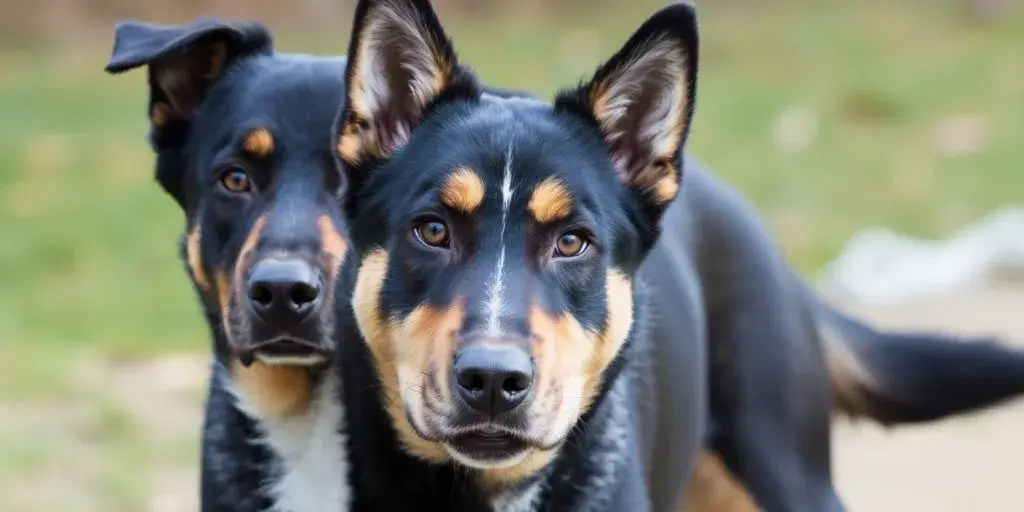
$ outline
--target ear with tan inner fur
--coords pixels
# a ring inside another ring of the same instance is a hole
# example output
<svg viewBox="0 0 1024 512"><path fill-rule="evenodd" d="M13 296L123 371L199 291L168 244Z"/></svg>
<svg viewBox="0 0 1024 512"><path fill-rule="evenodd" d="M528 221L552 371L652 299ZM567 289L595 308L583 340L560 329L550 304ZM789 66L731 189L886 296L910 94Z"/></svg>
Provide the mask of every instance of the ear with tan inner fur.
<svg viewBox="0 0 1024 512"><path fill-rule="evenodd" d="M347 102L339 121L338 155L349 165L355 166L371 158L384 159L407 142L412 130L421 123L430 108L444 97L478 97L476 82L468 71L460 67L451 44L427 0L361 0L357 6L346 74Z"/></svg>
<svg viewBox="0 0 1024 512"><path fill-rule="evenodd" d="M613 57L598 69L591 81L578 88L560 93L554 103L557 111L581 116L597 126L609 150L613 164L626 185L642 194L650 204L662 208L678 194L681 177L680 157L693 116L698 56L698 38L695 9L689 4L677 3L664 8L651 16Z"/></svg>

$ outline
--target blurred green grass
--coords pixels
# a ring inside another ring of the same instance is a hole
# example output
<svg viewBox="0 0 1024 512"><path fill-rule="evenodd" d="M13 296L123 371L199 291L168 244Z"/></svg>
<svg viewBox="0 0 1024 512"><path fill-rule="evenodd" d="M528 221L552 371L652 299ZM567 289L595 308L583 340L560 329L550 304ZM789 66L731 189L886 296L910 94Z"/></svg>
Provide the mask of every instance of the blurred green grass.
<svg viewBox="0 0 1024 512"><path fill-rule="evenodd" d="M857 230L877 224L920 235L945 235L1002 203L1021 200L1024 189L1024 57L1024 17L1018 12L984 27L967 23L952 9L926 3L788 2L731 7L708 2L702 6L702 74L691 151L746 193L759 207L790 261L808 278ZM97 441L110 461L128 461L141 456L130 448L145 443L147 433L118 418L126 414L68 377L81 359L134 360L171 352L204 350L209 341L190 287L177 259L177 241L184 219L152 180L152 158L145 140L145 72L114 78L101 73L106 47L68 59L56 55L0 52L0 389L0 402L93 401L118 435ZM448 24L461 56L491 84L527 89L547 95L586 76L656 5L647 0L617 10L565 13L559 18L528 16ZM107 475L105 489L122 510L141 510L141 495L129 475ZM341 52L348 35L329 40L278 34L278 47L288 51ZM0 460L47 460L47 449L0 442ZM787 149L775 139L782 118L789 118L794 137L807 139L801 148ZM954 141L978 139L961 153L950 153ZM953 142L937 140L945 129Z"/></svg>

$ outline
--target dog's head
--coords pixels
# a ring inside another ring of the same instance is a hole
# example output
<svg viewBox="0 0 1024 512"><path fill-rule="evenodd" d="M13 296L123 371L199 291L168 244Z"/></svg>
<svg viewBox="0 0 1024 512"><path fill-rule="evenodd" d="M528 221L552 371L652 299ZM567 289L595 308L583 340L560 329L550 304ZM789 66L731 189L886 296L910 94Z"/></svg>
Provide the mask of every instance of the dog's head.
<svg viewBox="0 0 1024 512"><path fill-rule="evenodd" d="M143 66L148 67L150 140L156 154L156 180L186 213L186 232L181 253L218 337L218 352L243 380L255 380L260 400L271 400L270 408L287 409L302 403L303 371L326 361L333 354L334 284L348 244L338 200L344 188L344 177L330 151L332 127L342 96L344 61L284 56L273 53L271 34L261 24L204 19L185 26L161 26L133 21L118 23L108 72L119 73Z"/></svg>
<svg viewBox="0 0 1024 512"><path fill-rule="evenodd" d="M681 3L656 12L588 82L560 93L552 103L483 94L473 74L458 63L455 53L427 0L377 0L358 3L346 77L347 103L338 121L337 152L349 171L353 192L346 200L360 261L353 307L387 395L384 402L407 451L433 461L452 460L484 471L484 477L506 482L531 474L548 463L601 392L602 384L630 335L633 317L633 274L657 238L660 217L680 187L681 153L693 113L698 47L694 10Z"/></svg>

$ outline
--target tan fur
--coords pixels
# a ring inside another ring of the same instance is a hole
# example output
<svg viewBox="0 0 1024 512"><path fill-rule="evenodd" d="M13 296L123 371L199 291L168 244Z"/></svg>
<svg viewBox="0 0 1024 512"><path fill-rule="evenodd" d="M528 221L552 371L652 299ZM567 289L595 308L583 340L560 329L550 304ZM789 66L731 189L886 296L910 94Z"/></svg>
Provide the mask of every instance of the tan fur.
<svg viewBox="0 0 1024 512"><path fill-rule="evenodd" d="M162 102L158 102L153 105L150 115L152 124L157 128L164 126L169 119L171 114L170 111L171 107L167 104Z"/></svg>
<svg viewBox="0 0 1024 512"><path fill-rule="evenodd" d="M339 138L336 149L338 156L346 163L353 166L357 165L360 161L362 149L361 140L357 132L357 128L353 126L348 125L343 128L343 133Z"/></svg>
<svg viewBox="0 0 1024 512"><path fill-rule="evenodd" d="M443 90L454 69L454 63L446 60L433 48L434 42L423 37L422 27L417 26L417 16L402 7L381 3L372 10L359 37L359 44L351 58L354 72L348 90L348 104L353 114L345 122L337 148L339 154L349 165L356 165L365 153L379 158L387 156L394 147L382 147L380 134L376 132L381 124L373 122L380 113L384 105L395 100L383 95L389 87L383 81L389 80L387 67L381 62L383 56L377 48L390 45L401 45L418 50L401 52L403 60L402 67L411 73L408 85L414 104L413 118L418 117L429 102ZM397 146L404 143L406 133L395 136ZM409 131L413 127L403 127Z"/></svg>
<svg viewBox="0 0 1024 512"><path fill-rule="evenodd" d="M330 270L329 282L333 282L337 274L337 272L347 253L348 247L345 241L338 232L330 218L326 215L321 215L318 219L322 249L330 260L328 266Z"/></svg>
<svg viewBox="0 0 1024 512"><path fill-rule="evenodd" d="M471 169L463 167L454 170L445 180L441 193L441 202L454 210L469 214L477 210L483 202L485 188L484 183L478 174Z"/></svg>
<svg viewBox="0 0 1024 512"><path fill-rule="evenodd" d="M215 271L214 280L218 295L218 304L222 319L227 319L229 314L231 291L231 282L227 273L223 271Z"/></svg>
<svg viewBox="0 0 1024 512"><path fill-rule="evenodd" d="M571 193L560 179L553 177L548 177L534 188L527 206L528 210L539 223L548 223L563 220L571 215L573 207L573 199Z"/></svg>
<svg viewBox="0 0 1024 512"><path fill-rule="evenodd" d="M252 251L258 242L266 221L263 215L257 218L245 240L237 258L230 278L223 272L217 274L218 291L220 296L223 329L230 340L232 334L229 320L230 316L230 296L240 293L237 289L241 282Z"/></svg>
<svg viewBox="0 0 1024 512"><path fill-rule="evenodd" d="M650 141L655 162L631 176L623 176L627 185L638 190L646 191L653 202L658 205L663 205L671 201L678 193L680 176L672 160L674 149L680 145L688 107L687 98L690 86L683 76L688 64L686 55L678 53L666 39L656 39L648 42L646 50L637 52L640 57L627 63L593 86L589 96L592 112L601 125L609 142L628 136L642 136L652 131L656 136ZM634 127L630 129L641 131L640 135L623 133L622 120L635 101L635 94L642 89L635 79L630 78L634 76L652 77L656 80L671 80L671 88L665 100L668 112L650 117L654 125ZM680 74L675 76L653 74L651 68L674 71Z"/></svg>
<svg viewBox="0 0 1024 512"><path fill-rule="evenodd" d="M878 384L854 353L844 344L840 333L824 324L819 324L819 333L827 365L830 385L833 397L834 411L844 414L852 418L865 417L871 417L880 422L885 423L881 418L873 418L868 391Z"/></svg>
<svg viewBox="0 0 1024 512"><path fill-rule="evenodd" d="M384 320L380 307L380 291L386 275L389 256L386 251L378 249L367 256L359 267L356 284L353 294L353 307L359 327L374 359L378 375L383 385L383 400L401 441L410 453L430 461L441 462L447 460L447 454L441 446L423 439L415 432L407 420L403 392L399 380L399 365L403 359L407 361L418 359L424 362L430 349L412 346L404 348L401 353L396 352L396 344L392 339L392 330L402 328L398 324ZM427 318L432 316L431 312L422 310L406 318L407 330L416 330L415 326L430 322ZM410 340L399 339L409 345L421 345Z"/></svg>
<svg viewBox="0 0 1024 512"><path fill-rule="evenodd" d="M682 512L757 512L761 510L747 491L733 476L725 466L716 453L704 451L699 454L690 482L687 487L684 500L678 510Z"/></svg>
<svg viewBox="0 0 1024 512"><path fill-rule="evenodd" d="M254 156L262 158L271 155L274 150L274 140L272 135L268 129L264 128L257 128L248 133L243 140L243 147L245 151Z"/></svg>
<svg viewBox="0 0 1024 512"><path fill-rule="evenodd" d="M201 233L201 228L198 226L187 235L186 242L186 256L188 266L194 280L201 290L205 292L209 290L210 286L210 282L202 265L200 249Z"/></svg>
<svg viewBox="0 0 1024 512"><path fill-rule="evenodd" d="M234 383L244 395L248 405L255 408L257 413L262 417L280 416L304 412L309 405L311 394L310 374L308 368L283 365L268 365L257 361L247 368L236 360L232 364L232 372Z"/></svg>

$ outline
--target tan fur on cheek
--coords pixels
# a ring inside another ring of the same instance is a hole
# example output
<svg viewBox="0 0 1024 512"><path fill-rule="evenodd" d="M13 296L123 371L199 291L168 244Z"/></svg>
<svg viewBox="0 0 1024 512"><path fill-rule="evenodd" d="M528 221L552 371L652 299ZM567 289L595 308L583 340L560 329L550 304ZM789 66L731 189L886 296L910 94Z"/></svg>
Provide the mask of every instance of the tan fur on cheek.
<svg viewBox="0 0 1024 512"><path fill-rule="evenodd" d="M413 344L400 336L411 328L392 322L386 322L380 308L380 292L387 274L389 256L386 251L378 249L365 257L359 268L353 296L353 306L358 326L371 353L382 385L383 401L401 442L408 452L430 461L443 462L448 458L443 448L420 437L409 424L405 411L405 405L399 377L399 366L403 360L416 359L416 349L405 349L400 353L395 349L398 344ZM412 321L424 322L410 317L405 323Z"/></svg>
<svg viewBox="0 0 1024 512"><path fill-rule="evenodd" d="M254 223L243 244L230 275L223 271L217 271L214 278L217 288L223 329L230 341L232 334L230 323L231 296L238 294L235 288L241 281L252 252L259 240L262 231L265 225L265 217L261 215Z"/></svg>
<svg viewBox="0 0 1024 512"><path fill-rule="evenodd" d="M186 257L188 266L193 278L198 286L205 292L209 290L211 284L202 265L200 249L201 233L201 228L197 226L187 235L186 242Z"/></svg>
<svg viewBox="0 0 1024 512"><path fill-rule="evenodd" d="M254 413L263 418L287 415L303 412L308 408L311 390L310 375L308 369L300 367L275 365L267 365L256 361L248 368L237 361L233 361L231 369L235 384L242 395L247 407L254 409Z"/></svg>
<svg viewBox="0 0 1024 512"><path fill-rule="evenodd" d="M573 205L572 200L572 195L560 179L549 176L534 188L527 207L537 222L544 223L553 222L567 218L572 212Z"/></svg>
<svg viewBox="0 0 1024 512"><path fill-rule="evenodd" d="M685 497L683 502L677 510L681 512L759 512L760 509L746 490L731 474L717 455L705 450L700 453L693 474L685 492Z"/></svg>
<svg viewBox="0 0 1024 512"><path fill-rule="evenodd" d="M329 281L333 282L337 274L338 269L343 262L348 250L348 246L335 227L331 219L325 215L321 215L318 220L322 250L330 259L329 266L330 270Z"/></svg>
<svg viewBox="0 0 1024 512"><path fill-rule="evenodd" d="M603 380L603 374L611 362L617 357L629 334L633 320L633 305L632 284L628 277L615 270L609 270L606 279L606 293L607 315L605 330L596 341L595 357L589 363L585 396L592 400Z"/></svg>
<svg viewBox="0 0 1024 512"><path fill-rule="evenodd" d="M448 207L466 214L470 214L477 210L483 202L485 189L483 181L476 172L468 168L459 168L452 172L445 181L441 193L441 201Z"/></svg>
<svg viewBox="0 0 1024 512"><path fill-rule="evenodd" d="M263 158L272 154L275 146L273 137L269 130L265 128L257 128L246 135L243 141L243 147L245 151L254 156Z"/></svg>

